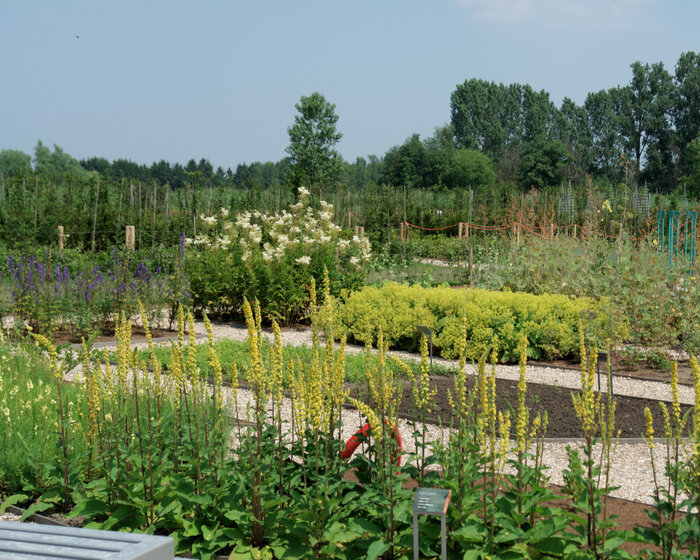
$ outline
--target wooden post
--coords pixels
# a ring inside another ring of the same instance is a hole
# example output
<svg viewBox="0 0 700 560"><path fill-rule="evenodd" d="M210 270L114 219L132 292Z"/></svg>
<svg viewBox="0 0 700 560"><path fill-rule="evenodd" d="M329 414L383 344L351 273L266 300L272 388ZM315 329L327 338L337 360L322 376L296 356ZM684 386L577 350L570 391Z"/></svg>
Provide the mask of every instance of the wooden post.
<svg viewBox="0 0 700 560"><path fill-rule="evenodd" d="M468 240L470 236L470 224L468 223L464 223L464 225L463 236L465 240Z"/></svg>
<svg viewBox="0 0 700 560"><path fill-rule="evenodd" d="M409 240L409 229L408 222L405 222L405 241L408 242Z"/></svg>
<svg viewBox="0 0 700 560"><path fill-rule="evenodd" d="M458 224L458 238L461 239L462 239L463 223L460 221Z"/></svg>
<svg viewBox="0 0 700 560"><path fill-rule="evenodd" d="M359 233L360 237L364 237L365 230L364 226L360 226L359 231Z"/></svg>
<svg viewBox="0 0 700 560"><path fill-rule="evenodd" d="M59 252L63 252L64 248L64 242L65 238L64 233L64 226L60 225L59 225L57 229L58 229L58 246Z"/></svg>
<svg viewBox="0 0 700 560"><path fill-rule="evenodd" d="M359 237L359 226L356 225L354 228L354 235L355 237Z"/></svg>
<svg viewBox="0 0 700 560"><path fill-rule="evenodd" d="M404 224L402 221L399 225L399 238L402 243L404 240Z"/></svg>
<svg viewBox="0 0 700 560"><path fill-rule="evenodd" d="M131 225L127 225L125 235L125 244L128 249L135 249L135 226Z"/></svg>
<svg viewBox="0 0 700 560"><path fill-rule="evenodd" d="M574 224L574 239L578 238L577 237L577 224Z"/></svg>

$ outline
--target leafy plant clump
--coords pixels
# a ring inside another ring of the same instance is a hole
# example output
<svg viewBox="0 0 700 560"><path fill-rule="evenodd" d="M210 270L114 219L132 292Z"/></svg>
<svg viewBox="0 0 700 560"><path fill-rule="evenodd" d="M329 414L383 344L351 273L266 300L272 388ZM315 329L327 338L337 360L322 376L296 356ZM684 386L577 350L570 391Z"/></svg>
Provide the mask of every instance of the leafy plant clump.
<svg viewBox="0 0 700 560"><path fill-rule="evenodd" d="M627 335L627 321L613 314L606 299L599 302L589 299L546 294L539 296L524 293L496 292L478 289L456 290L444 287L426 289L421 287L389 283L381 287L368 287L346 295L339 312L339 326L353 339L363 342L372 341L380 327L389 346L397 349L416 350L419 339L416 324L425 325L432 328L435 349L447 358L457 357L460 340L460 320L465 317L467 328L467 343L465 354L468 359L477 360L492 347L497 347L499 361L512 362L519 360L518 346L520 337L528 337L528 358L546 359L577 356L580 317L583 313L588 319L586 335L589 340L599 341L609 335L612 326L614 338L621 339Z"/></svg>
<svg viewBox="0 0 700 560"><path fill-rule="evenodd" d="M187 272L191 282L194 305L215 314L240 318L244 299L260 301L262 313L266 320L274 319L283 326L309 318L309 288L312 278L319 286L326 270L329 278L330 294L337 295L343 289L353 289L361 286L371 254L369 239L363 237L342 235L341 228L334 223L334 206L321 200L319 210L312 208L308 191L300 187L299 201L281 213L245 212L236 216L235 221L228 220L228 214L225 210L218 216L201 217L205 232L187 241L202 250L188 255Z"/></svg>

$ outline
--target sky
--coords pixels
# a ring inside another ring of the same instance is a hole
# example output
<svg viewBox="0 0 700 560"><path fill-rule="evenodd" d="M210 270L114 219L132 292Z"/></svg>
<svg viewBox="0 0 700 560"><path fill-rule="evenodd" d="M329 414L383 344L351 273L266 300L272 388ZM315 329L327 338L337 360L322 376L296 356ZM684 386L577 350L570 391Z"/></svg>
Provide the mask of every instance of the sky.
<svg viewBox="0 0 700 560"><path fill-rule="evenodd" d="M255 161L276 161L284 157L299 98L317 91L335 106L342 138L336 148L348 162L372 154L379 156L417 132L424 139L450 120L450 96L458 84L473 78L507 84L519 82L547 92L558 106L565 96L582 105L587 93L629 83L631 62L662 62L671 73L681 53L700 50L700 0L208 0L192 1L170 0L0 0L0 149L16 149L32 154L38 139L49 146L56 144L77 159L99 156L110 160L125 158L145 165L163 159L172 163L204 158L223 169Z"/></svg>

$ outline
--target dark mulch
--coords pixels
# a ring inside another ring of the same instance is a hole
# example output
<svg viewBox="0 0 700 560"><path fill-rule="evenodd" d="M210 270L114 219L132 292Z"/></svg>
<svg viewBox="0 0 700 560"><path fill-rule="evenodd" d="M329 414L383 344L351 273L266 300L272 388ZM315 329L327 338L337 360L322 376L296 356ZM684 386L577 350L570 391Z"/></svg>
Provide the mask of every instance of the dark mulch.
<svg viewBox="0 0 700 560"><path fill-rule="evenodd" d="M528 382L526 397L531 419L539 412L547 411L548 419L547 438L578 438L583 436L580 420L575 415L571 395L580 392L570 389ZM642 438L646 430L643 408L649 407L653 414L655 435L659 436L664 433L663 420L658 402L655 400L624 396L615 396L616 406L616 425L622 438ZM452 376L433 376L430 383L437 391L432 404L433 411L428 418L429 422L437 423L441 421L444 426L448 426L455 421L447 396L448 390L454 394L454 381ZM517 381L496 379L497 408L505 412L509 406L515 411L517 407ZM404 381L399 415L404 418L412 418L410 382ZM354 395L366 395L366 387L359 386L350 388ZM470 376L466 378L468 391L472 391L474 387L474 378ZM691 408L683 405L682 410L683 414Z"/></svg>

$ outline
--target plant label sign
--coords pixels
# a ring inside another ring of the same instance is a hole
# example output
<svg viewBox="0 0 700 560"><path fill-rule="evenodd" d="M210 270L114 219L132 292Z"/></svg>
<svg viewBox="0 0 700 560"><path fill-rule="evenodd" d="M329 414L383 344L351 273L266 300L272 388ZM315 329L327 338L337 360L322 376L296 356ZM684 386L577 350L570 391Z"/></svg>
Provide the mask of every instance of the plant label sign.
<svg viewBox="0 0 700 560"><path fill-rule="evenodd" d="M419 488L416 492L412 505L413 519L413 538L414 560L418 560L419 554L418 521L418 515L439 515L441 518L441 540L442 556L443 560L447 559L446 544L446 513L449 505L451 494L451 490L447 490L434 488Z"/></svg>
<svg viewBox="0 0 700 560"><path fill-rule="evenodd" d="M413 512L420 514L424 514L445 515L450 501L451 494L451 490L427 488L418 488L413 501Z"/></svg>

